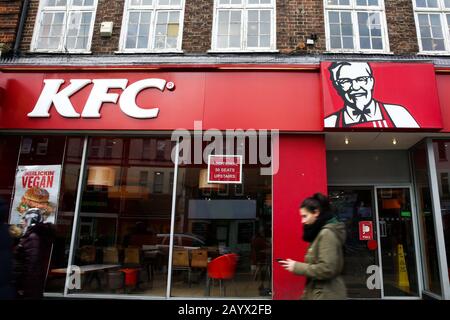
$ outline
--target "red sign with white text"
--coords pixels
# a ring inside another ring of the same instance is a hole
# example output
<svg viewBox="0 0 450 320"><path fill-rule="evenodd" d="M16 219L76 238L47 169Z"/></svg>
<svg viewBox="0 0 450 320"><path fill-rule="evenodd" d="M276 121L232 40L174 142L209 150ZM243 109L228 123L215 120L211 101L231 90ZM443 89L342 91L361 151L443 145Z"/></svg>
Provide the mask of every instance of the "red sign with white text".
<svg viewBox="0 0 450 320"><path fill-rule="evenodd" d="M372 221L360 221L359 224L359 239L362 240L373 240L373 225Z"/></svg>
<svg viewBox="0 0 450 320"><path fill-rule="evenodd" d="M242 183L242 155L209 155L208 162L208 183Z"/></svg>
<svg viewBox="0 0 450 320"><path fill-rule="evenodd" d="M340 62L323 62L321 66L324 112L324 128L330 130L371 130L375 131L384 130L438 130L443 128L442 119L437 90L435 71L433 64L427 63L388 63L354 62L344 61Z"/></svg>
<svg viewBox="0 0 450 320"><path fill-rule="evenodd" d="M106 72L83 71L63 72L0 72L0 129L66 130L164 130L185 129L190 130L225 129L277 129L285 131L322 131L322 113L320 99L320 73L289 71L180 71L175 72L141 71L127 71L119 70ZM195 126L194 121L202 121L202 127Z"/></svg>

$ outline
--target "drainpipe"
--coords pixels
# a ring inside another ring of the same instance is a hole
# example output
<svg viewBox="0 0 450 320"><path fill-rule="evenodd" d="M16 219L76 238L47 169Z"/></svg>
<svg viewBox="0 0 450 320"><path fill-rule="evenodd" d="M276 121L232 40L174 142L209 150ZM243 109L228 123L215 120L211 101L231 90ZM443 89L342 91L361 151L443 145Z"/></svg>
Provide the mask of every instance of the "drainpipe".
<svg viewBox="0 0 450 320"><path fill-rule="evenodd" d="M18 29L16 36L15 42L14 44L13 55L16 56L19 54L19 48L22 37L22 35L24 28L27 16L28 9L29 5L29 0L24 0L22 7L20 19Z"/></svg>

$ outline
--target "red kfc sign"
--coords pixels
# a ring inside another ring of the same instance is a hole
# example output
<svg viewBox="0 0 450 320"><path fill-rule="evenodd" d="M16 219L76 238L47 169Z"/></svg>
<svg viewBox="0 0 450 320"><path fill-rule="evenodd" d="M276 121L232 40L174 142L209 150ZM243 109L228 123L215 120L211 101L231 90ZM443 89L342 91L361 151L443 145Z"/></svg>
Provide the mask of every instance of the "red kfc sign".
<svg viewBox="0 0 450 320"><path fill-rule="evenodd" d="M359 239L362 240L373 240L373 226L372 221L360 221L359 224Z"/></svg>
<svg viewBox="0 0 450 320"><path fill-rule="evenodd" d="M321 64L321 71L323 92L324 114L324 128L328 128L373 130L422 129L439 129L443 127L437 91L434 66L430 64L414 64L354 62L342 61L340 62L325 62Z"/></svg>
<svg viewBox="0 0 450 320"><path fill-rule="evenodd" d="M208 162L208 183L242 183L242 155L209 155Z"/></svg>
<svg viewBox="0 0 450 320"><path fill-rule="evenodd" d="M259 71L214 71L202 69L179 71L179 67L173 66L171 71L158 71L152 70L126 71L113 68L109 71L86 71L74 70L65 72L60 70L44 72L35 71L13 72L0 72L0 129L50 130L197 130L195 123L201 120L204 130L211 128L225 130L232 128L261 130L272 129L291 131L317 132L323 130L320 97L320 74L311 72ZM305 109L301 105L310 106Z"/></svg>

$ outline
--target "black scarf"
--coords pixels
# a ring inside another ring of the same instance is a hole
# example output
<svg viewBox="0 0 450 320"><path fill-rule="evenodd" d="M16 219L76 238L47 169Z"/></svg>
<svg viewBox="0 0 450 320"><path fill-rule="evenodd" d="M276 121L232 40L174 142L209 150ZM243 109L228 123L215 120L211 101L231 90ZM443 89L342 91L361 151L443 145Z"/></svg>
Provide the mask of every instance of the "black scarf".
<svg viewBox="0 0 450 320"><path fill-rule="evenodd" d="M325 212L321 214L320 214L316 221L312 224L304 224L303 227L303 239L304 241L312 243L315 239L319 233L320 231L327 222L329 219L333 218L333 214L330 212Z"/></svg>

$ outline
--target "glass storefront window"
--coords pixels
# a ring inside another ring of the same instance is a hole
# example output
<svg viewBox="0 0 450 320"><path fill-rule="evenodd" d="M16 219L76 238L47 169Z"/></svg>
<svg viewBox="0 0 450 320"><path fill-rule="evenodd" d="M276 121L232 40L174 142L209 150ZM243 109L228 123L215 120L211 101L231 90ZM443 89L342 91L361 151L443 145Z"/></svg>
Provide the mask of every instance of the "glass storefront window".
<svg viewBox="0 0 450 320"><path fill-rule="evenodd" d="M68 263L72 226L75 206L76 190L81 162L83 139L75 137L34 135L30 136L2 137L0 149L2 153L1 157L2 169L2 195L9 195L7 209L10 214L10 223L16 226L16 230L21 230L21 218L28 208L37 207L44 211L45 222L55 224L56 237L52 247L50 261L44 261L48 266L49 271L47 275L45 291L55 293L64 293L65 273L52 272L61 268L66 268ZM35 173L48 170L53 167L55 175L45 179ZM33 190L41 190L45 196L40 199L31 197Z"/></svg>
<svg viewBox="0 0 450 320"><path fill-rule="evenodd" d="M418 214L419 228L421 235L421 248L423 261L424 283L424 289L439 295L441 294L441 290L438 261L438 255L436 243L435 229L431 196L428 173L428 166L426 144L422 143L411 150L417 204L417 210Z"/></svg>
<svg viewBox="0 0 450 320"><path fill-rule="evenodd" d="M174 246L172 264L171 296L188 297L271 297L272 289L271 255L272 245L272 187L272 176L261 174L262 164L249 164L248 139L245 144L235 148L235 155L245 155L242 170L242 183L229 184L207 183L207 165L181 164L178 171L174 237ZM224 154L216 150L214 154ZM270 140L267 148L270 150Z"/></svg>
<svg viewBox="0 0 450 320"><path fill-rule="evenodd" d="M344 248L344 259L345 261L343 275L345 283L347 287L347 294L349 298L381 298L381 291L368 288L367 283L368 276L367 271L370 266L379 265L378 247L369 245L368 241L361 241L359 238L359 223L366 221L370 221L374 227L374 239L377 239L378 228L376 226L376 217L375 206L373 202L373 189L365 187L329 187L329 197L332 204L335 209L338 219L346 225L347 236Z"/></svg>
<svg viewBox="0 0 450 320"><path fill-rule="evenodd" d="M17 225L27 206L43 206L47 212L46 222L54 223L57 236L52 248L45 288L46 293L93 294L124 294L167 297L168 269L172 268L170 296L193 297L216 296L239 297L272 297L271 249L272 245L272 175L262 174L262 168L270 173L270 163L254 163L249 154L254 148L242 143L233 153L243 155L242 183L211 185L202 180L207 169L206 164L196 165L180 164L177 181L174 181L175 165L171 158L175 143L168 137L88 137L81 196L77 194L82 165L84 137L34 135L30 136L1 137L0 142L1 163L3 167L1 183L2 209L11 211L14 206ZM19 190L14 187L27 171L44 172L54 167L58 174L53 181L57 191L44 203L24 202L26 190L31 189L31 184ZM221 271L223 259L231 259L232 269L224 280L215 277L213 269L217 262ZM174 183L176 185L173 258L169 265L172 207ZM71 273L66 289L66 275L69 262L75 269L75 274L80 275L79 288ZM270 141L266 141L265 152L270 153ZM75 212L78 197L80 199L79 212ZM78 217L74 229L74 216ZM72 229L76 230L72 242Z"/></svg>
<svg viewBox="0 0 450 320"><path fill-rule="evenodd" d="M83 150L83 144L84 138L74 137L68 137L66 141L61 180L58 209L58 214L56 222L56 239L53 246L51 262L47 279L46 288L46 292L55 292L62 293L64 290L65 274L53 271L66 268L69 260L70 243L71 239L77 194Z"/></svg>
<svg viewBox="0 0 450 320"><path fill-rule="evenodd" d="M379 223L380 248L382 265L383 285L384 297L402 296L416 296L419 294L418 287L418 282L413 221L413 211L410 192L410 188L376 188L377 204Z"/></svg>
<svg viewBox="0 0 450 320"><path fill-rule="evenodd" d="M343 276L346 284L349 298L376 298L410 296L418 296L418 285L412 208L409 188L391 188L375 187L375 194L372 187L329 187L330 199L340 220L347 225L347 235L344 252L345 260ZM373 239L361 239L361 224L372 224L373 234ZM370 275L377 274L380 276L379 282Z"/></svg>
<svg viewBox="0 0 450 320"><path fill-rule="evenodd" d="M437 177L438 183L442 218L443 230L444 234L447 263L449 266L450 258L450 186L449 182L450 168L450 140L434 140L433 145L436 165ZM450 279L450 266L448 271Z"/></svg>
<svg viewBox="0 0 450 320"><path fill-rule="evenodd" d="M19 151L21 138L17 136L4 136L0 138L0 157L1 161L0 180L0 209L3 212L10 212L11 199L13 192L13 188L15 177L16 168L17 164Z"/></svg>
<svg viewBox="0 0 450 320"><path fill-rule="evenodd" d="M137 138L92 137L89 141L86 171L74 255L74 264L79 267L82 275L81 289L69 291L73 293L92 293L125 294L156 296L165 296L167 285L167 267L168 255L167 236L170 231L172 193L174 165L171 159L172 141L165 137Z"/></svg>

